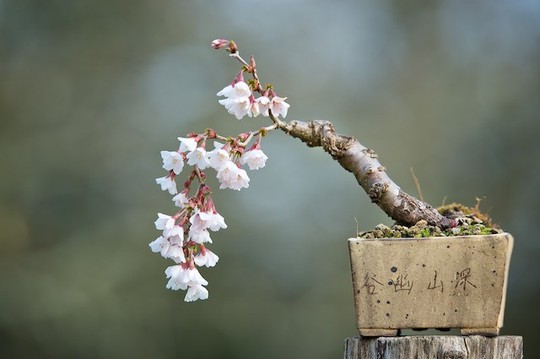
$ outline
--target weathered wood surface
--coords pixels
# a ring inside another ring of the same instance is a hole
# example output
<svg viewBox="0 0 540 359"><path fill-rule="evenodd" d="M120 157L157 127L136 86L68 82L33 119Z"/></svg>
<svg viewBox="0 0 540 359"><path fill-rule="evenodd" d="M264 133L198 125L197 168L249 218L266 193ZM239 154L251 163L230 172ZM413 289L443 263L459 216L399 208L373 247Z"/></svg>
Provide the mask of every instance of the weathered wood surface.
<svg viewBox="0 0 540 359"><path fill-rule="evenodd" d="M476 336L418 336L396 337L380 337L376 338L354 337L346 339L345 346L344 359L523 359L523 339L519 336L509 336L487 337L474 335Z"/></svg>

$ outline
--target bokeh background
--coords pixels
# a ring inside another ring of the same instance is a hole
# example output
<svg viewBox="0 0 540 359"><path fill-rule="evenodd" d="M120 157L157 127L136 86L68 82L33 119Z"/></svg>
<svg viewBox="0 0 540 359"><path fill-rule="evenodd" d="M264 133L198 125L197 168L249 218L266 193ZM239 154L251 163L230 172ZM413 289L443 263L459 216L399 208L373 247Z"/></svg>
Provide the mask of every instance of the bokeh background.
<svg viewBox="0 0 540 359"><path fill-rule="evenodd" d="M482 197L482 208L516 238L503 334L524 335L527 357L540 357L538 334L540 285L538 219L540 215L540 3L536 1L435 1L431 2L367 1L222 1L0 0L0 357L7 358L341 358L343 339L356 334L346 239L357 231L392 222L368 200L353 178L319 149L311 149L281 133L273 133L263 141L263 148L270 158L265 169L251 173L251 188L241 191L215 191L215 203L230 227L214 235L213 249L222 258L216 268L201 272L209 281L210 300L188 304L183 302L183 292L166 291L164 270L170 263L149 250L148 243L158 236L153 224L157 212L173 212L171 199L153 181L163 175L159 150L177 148L177 136L211 127L229 136L265 125L264 118L236 120L218 104L215 93L230 82L240 67L223 53L210 49L210 41L218 37L236 39L243 55L255 54L262 81L273 83L292 105L287 119L321 119L333 121L340 132L358 137L363 144L376 150L391 176L408 192L416 194L411 167L420 181L424 197L434 205L454 201L474 205Z"/></svg>

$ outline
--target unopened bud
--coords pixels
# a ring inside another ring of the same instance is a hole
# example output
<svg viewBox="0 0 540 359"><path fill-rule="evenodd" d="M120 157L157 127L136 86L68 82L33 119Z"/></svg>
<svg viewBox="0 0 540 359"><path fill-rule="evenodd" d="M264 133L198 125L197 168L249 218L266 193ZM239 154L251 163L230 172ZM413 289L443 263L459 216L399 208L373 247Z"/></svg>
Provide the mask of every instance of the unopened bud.
<svg viewBox="0 0 540 359"><path fill-rule="evenodd" d="M234 88L234 85L240 82L244 82L243 71L240 71L235 77L233 80L232 85Z"/></svg>
<svg viewBox="0 0 540 359"><path fill-rule="evenodd" d="M206 132L209 139L213 139L216 138L217 134L216 134L215 130L214 130L210 128L209 127Z"/></svg>
<svg viewBox="0 0 540 359"><path fill-rule="evenodd" d="M240 141L244 141L248 138L250 134L248 133L243 132L245 133L241 133L237 136Z"/></svg>
<svg viewBox="0 0 540 359"><path fill-rule="evenodd" d="M228 50L231 54L235 54L238 50L238 48L235 42L231 40L228 44Z"/></svg>
<svg viewBox="0 0 540 359"><path fill-rule="evenodd" d="M215 49L220 49L230 44L230 41L225 39L216 39L211 42L211 47Z"/></svg>

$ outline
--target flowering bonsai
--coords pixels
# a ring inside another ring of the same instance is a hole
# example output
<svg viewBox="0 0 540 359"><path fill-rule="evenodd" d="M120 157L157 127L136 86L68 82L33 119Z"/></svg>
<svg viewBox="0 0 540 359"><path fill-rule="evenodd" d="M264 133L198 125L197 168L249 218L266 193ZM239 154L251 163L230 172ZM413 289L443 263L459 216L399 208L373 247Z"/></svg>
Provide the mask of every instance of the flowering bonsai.
<svg viewBox="0 0 540 359"><path fill-rule="evenodd" d="M247 61L242 58L235 42L218 38L211 43L212 48L226 50L231 57L240 63L241 68L230 84L217 93L221 105L238 120L247 117L267 117L267 125L256 131L245 132L234 136L224 136L209 128L202 133L191 133L179 138L179 149L172 151L162 151L163 168L167 171L166 175L155 180L162 190L169 192L174 203L180 209L173 215L159 213L154 226L163 233L150 244L150 250L176 262L165 270L168 281L166 288L174 290L187 290L185 302L208 298L207 282L198 271L197 267L214 267L219 257L207 247L212 241L210 233L227 228L224 218L217 210L212 198L212 190L205 181L210 171L215 171L220 189L240 190L249 186L250 179L246 170L258 170L265 166L267 158L261 148L261 139L274 130L280 130L291 136L299 139L310 147L321 147L346 170L352 173L371 200L400 226L412 226L420 222L423 226L443 230L455 227L458 223L453 215L446 216L430 205L406 193L390 179L374 151L363 146L357 139L337 133L332 123L327 121L285 121L290 105L286 102L287 97L279 96L273 85L261 83L253 56ZM186 176L180 190L177 184L180 175Z"/></svg>

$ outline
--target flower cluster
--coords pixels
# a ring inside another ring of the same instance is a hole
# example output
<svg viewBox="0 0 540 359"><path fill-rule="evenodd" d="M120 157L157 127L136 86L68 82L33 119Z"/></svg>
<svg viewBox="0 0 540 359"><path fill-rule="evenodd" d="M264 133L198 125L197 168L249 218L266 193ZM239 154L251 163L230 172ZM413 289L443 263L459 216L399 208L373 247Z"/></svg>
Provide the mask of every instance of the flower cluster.
<svg viewBox="0 0 540 359"><path fill-rule="evenodd" d="M206 169L215 169L220 189L230 188L238 191L249 186L250 179L243 166L253 171L264 167L267 157L260 148L262 138L267 132L278 128L278 116L286 117L290 105L285 102L286 98L278 97L271 86L261 87L253 57L247 62L240 57L236 44L232 40L216 39L210 45L215 49L225 48L230 54L241 62L243 67L231 84L222 89L217 95L226 97L218 102L239 120L246 116L255 117L261 114L271 119L274 124L257 131L239 134L236 138L219 136L212 128L201 134L190 133L187 137L179 137L180 144L177 151L161 151L162 167L169 173L165 176L156 179L162 190L170 193L175 206L179 208L174 215L159 213L155 225L156 229L162 231L161 235L149 244L152 251L175 262L164 271L168 280L166 288L173 290L187 290L184 300L188 302L208 298L207 282L198 271L197 267L214 267L219 260L218 256L208 249L207 245L213 242L209 233L227 228L224 219L217 211L211 196L211 189L206 183ZM179 193L177 186L176 179L184 170L185 166L190 166L190 171ZM214 140L214 148L207 152L206 145L207 140ZM244 71L252 75L253 79L245 83L243 75ZM253 145L246 149L253 139ZM260 95L257 99L255 93Z"/></svg>
<svg viewBox="0 0 540 359"><path fill-rule="evenodd" d="M174 290L187 290L185 302L208 298L208 291L205 287L208 283L201 275L197 268L202 266L211 267L215 266L219 257L207 248L207 244L213 242L209 233L228 228L223 218L217 211L211 197L211 189L206 183L205 169L210 168L214 169L221 188L227 188L238 190L249 187L249 177L241 165L245 165L252 171L265 166L267 157L260 148L261 135L249 151L237 140L229 140L224 143L215 141L213 150L205 151L206 139L219 137L211 129L204 134L191 136L186 138L179 137L180 145L178 151L162 151L161 155L164 169L168 171L168 175L156 179L162 190L169 192L175 205L180 208L175 215L159 214L154 226L163 233L149 245L152 251L174 261L175 265L169 266L165 271L168 281L166 288ZM176 178L183 170L186 165L192 166L191 173L185 183L182 191L178 192ZM199 186L191 197L192 186L197 179ZM249 135L241 134L238 139L247 139Z"/></svg>
<svg viewBox="0 0 540 359"><path fill-rule="evenodd" d="M225 107L229 113L234 115L239 120L245 116L254 117L261 115L268 117L270 110L274 116L286 117L290 105L284 101L288 98L278 97L271 88L266 89L261 96L255 99L254 95L249 86L243 79L241 71L234 81L217 93L217 96L223 96L227 98L219 100L219 103Z"/></svg>

